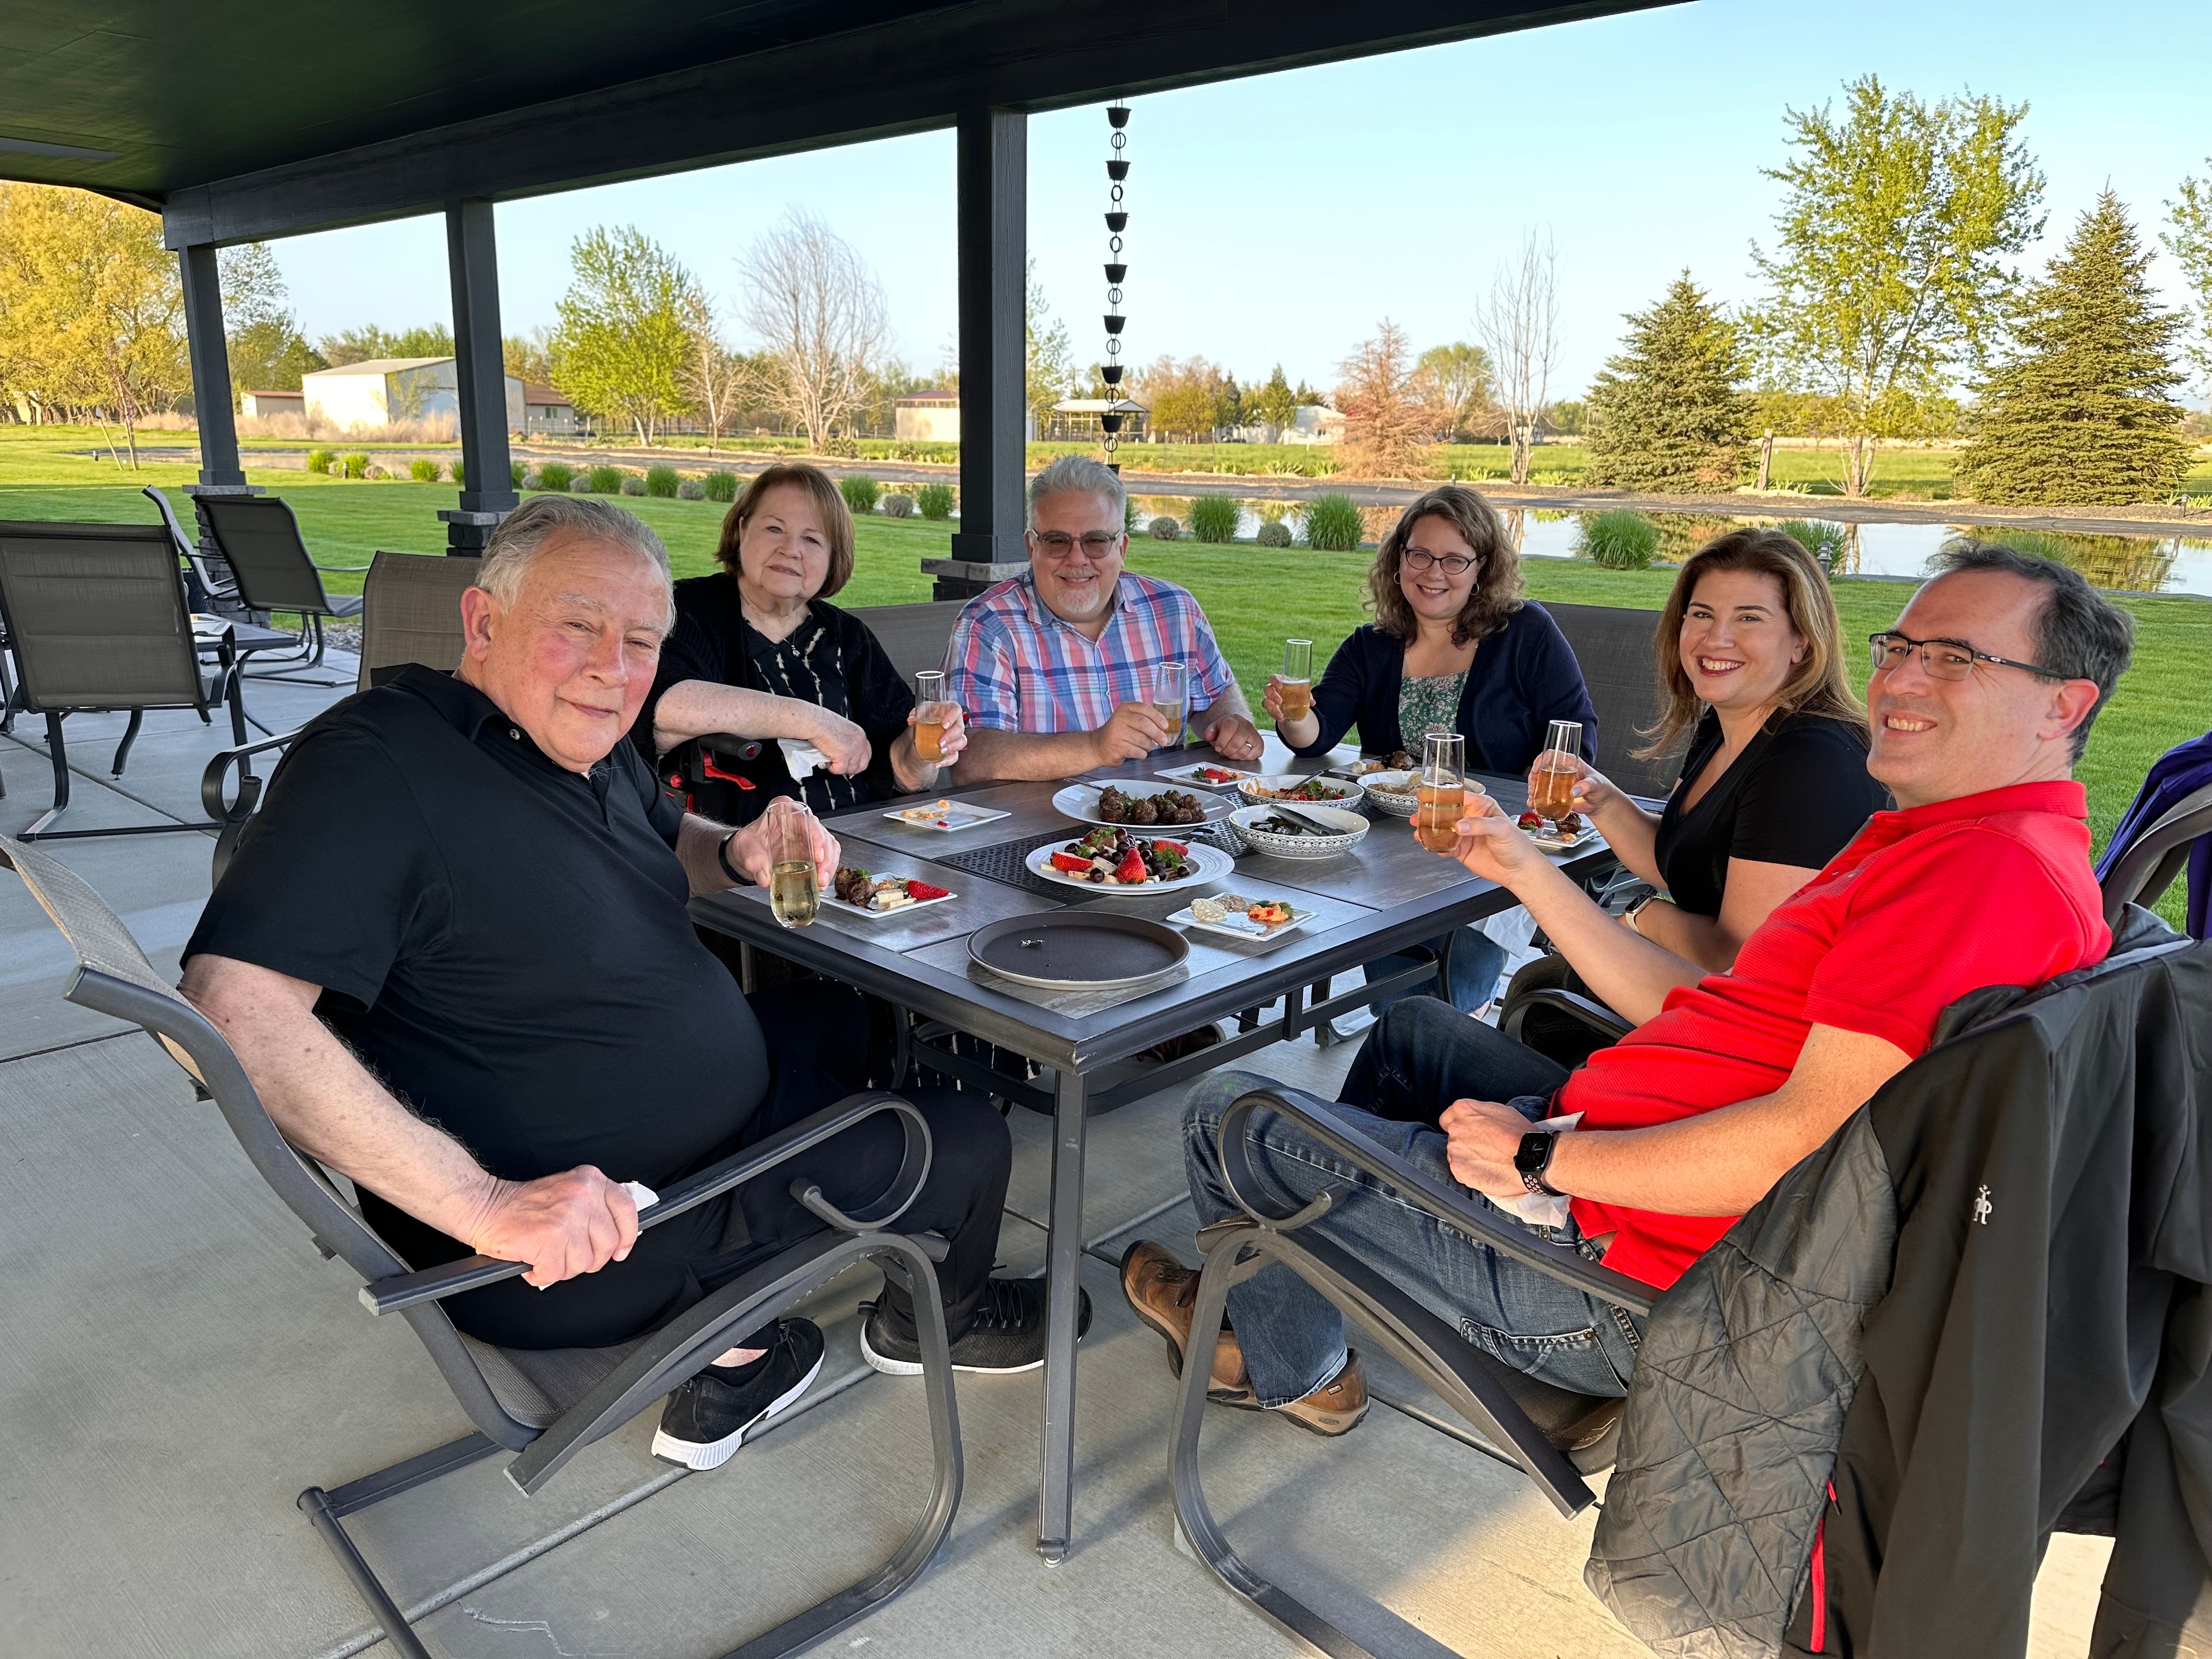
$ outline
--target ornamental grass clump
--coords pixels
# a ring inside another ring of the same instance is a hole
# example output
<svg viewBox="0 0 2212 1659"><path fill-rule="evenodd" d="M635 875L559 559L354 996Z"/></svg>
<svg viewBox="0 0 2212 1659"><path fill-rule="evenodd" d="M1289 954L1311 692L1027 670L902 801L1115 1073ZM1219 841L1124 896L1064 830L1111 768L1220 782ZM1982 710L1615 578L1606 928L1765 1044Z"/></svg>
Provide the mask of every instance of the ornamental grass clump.
<svg viewBox="0 0 2212 1659"><path fill-rule="evenodd" d="M680 480L675 468L665 464L656 464L647 469L643 478L644 492L651 496L674 499L678 495Z"/></svg>
<svg viewBox="0 0 2212 1659"><path fill-rule="evenodd" d="M589 469L588 477L592 494L611 495L621 493L624 476L621 469L612 465L595 465Z"/></svg>
<svg viewBox="0 0 2212 1659"><path fill-rule="evenodd" d="M325 475L330 474L337 458L335 452L326 448L318 448L309 452L306 463L307 471L311 473Z"/></svg>
<svg viewBox="0 0 2212 1659"><path fill-rule="evenodd" d="M1640 570L1650 566L1658 553L1661 538L1658 526L1644 514L1626 509L1615 509L1583 515L1576 550L1578 556L1589 558L1602 568L1618 570Z"/></svg>
<svg viewBox="0 0 2212 1659"><path fill-rule="evenodd" d="M839 489L849 509L856 517L868 515L873 512L881 493L881 487L875 479L865 477L848 477L839 481Z"/></svg>
<svg viewBox="0 0 2212 1659"><path fill-rule="evenodd" d="M1832 521L1795 520L1782 522L1775 527L1801 545L1832 577L1842 572L1848 558L1849 539L1844 526Z"/></svg>
<svg viewBox="0 0 2212 1659"><path fill-rule="evenodd" d="M1364 526L1360 508L1349 497L1340 494L1327 494L1314 499L1306 507L1302 522L1308 545L1316 550L1352 551L1358 548Z"/></svg>
<svg viewBox="0 0 2212 1659"><path fill-rule="evenodd" d="M429 483L438 482L441 470L436 461L425 459L417 459L410 462L409 475L415 482Z"/></svg>
<svg viewBox="0 0 2212 1659"><path fill-rule="evenodd" d="M343 476L350 479L362 479L368 476L369 457L364 453L351 453L343 458Z"/></svg>
<svg viewBox="0 0 2212 1659"><path fill-rule="evenodd" d="M925 520L939 520L949 519L955 505L955 492L951 485L939 483L923 484L915 493L915 501L921 515Z"/></svg>
<svg viewBox="0 0 2212 1659"><path fill-rule="evenodd" d="M1194 498L1190 513L1191 530L1196 539L1203 543L1223 544L1233 541L1241 515L1241 504L1234 499L1222 496L1206 495Z"/></svg>
<svg viewBox="0 0 2212 1659"><path fill-rule="evenodd" d="M575 477L574 469L560 461L546 461L541 465L538 471L538 487L548 491L566 492L569 490Z"/></svg>
<svg viewBox="0 0 2212 1659"><path fill-rule="evenodd" d="M721 502L734 501L738 490L738 479L734 472L723 469L718 469L705 474L702 483L706 499Z"/></svg>

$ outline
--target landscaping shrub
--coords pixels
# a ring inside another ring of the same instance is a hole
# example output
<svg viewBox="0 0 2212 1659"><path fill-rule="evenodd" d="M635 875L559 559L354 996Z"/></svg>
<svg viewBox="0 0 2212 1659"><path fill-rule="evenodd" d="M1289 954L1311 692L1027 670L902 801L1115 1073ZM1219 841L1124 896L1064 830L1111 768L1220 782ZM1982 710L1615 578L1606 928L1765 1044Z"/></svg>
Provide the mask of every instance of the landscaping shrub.
<svg viewBox="0 0 2212 1659"><path fill-rule="evenodd" d="M345 454L343 460L343 476L354 479L364 478L368 475L369 459L367 454L359 453Z"/></svg>
<svg viewBox="0 0 2212 1659"><path fill-rule="evenodd" d="M409 474L413 480L419 483L435 483L440 479L441 469L437 462L425 459L416 459L410 463Z"/></svg>
<svg viewBox="0 0 2212 1659"><path fill-rule="evenodd" d="M1364 526L1361 510L1348 496L1328 493L1310 501L1304 514L1303 526L1308 544L1317 550L1351 551L1358 549Z"/></svg>
<svg viewBox="0 0 2212 1659"><path fill-rule="evenodd" d="M1152 520L1148 532L1156 540L1174 541L1180 536L1182 527L1176 520L1169 516L1163 515Z"/></svg>
<svg viewBox="0 0 2212 1659"><path fill-rule="evenodd" d="M949 518L955 504L955 494L951 486L939 482L923 484L916 492L915 500L921 516L927 520L941 520Z"/></svg>
<svg viewBox="0 0 2212 1659"><path fill-rule="evenodd" d="M648 493L647 481L642 477L634 473L625 473L622 477L619 487L620 494L625 496L644 496Z"/></svg>
<svg viewBox="0 0 2212 1659"><path fill-rule="evenodd" d="M577 472L568 488L569 493L582 494L594 493L594 479L591 470L584 470Z"/></svg>
<svg viewBox="0 0 2212 1659"><path fill-rule="evenodd" d="M1286 548L1292 545L1293 538L1289 526L1279 520L1263 523L1258 526L1255 537L1256 545L1270 548Z"/></svg>
<svg viewBox="0 0 2212 1659"><path fill-rule="evenodd" d="M656 497L673 498L677 496L680 480L674 468L665 464L656 464L647 470L643 481L644 493Z"/></svg>
<svg viewBox="0 0 2212 1659"><path fill-rule="evenodd" d="M901 493L894 493L883 497L878 505L878 509L884 515L902 520L913 518L915 512L915 503L912 496Z"/></svg>
<svg viewBox="0 0 2212 1659"><path fill-rule="evenodd" d="M1124 537L1133 535L1138 528L1139 516L1134 499L1125 496L1124 523Z"/></svg>
<svg viewBox="0 0 2212 1659"><path fill-rule="evenodd" d="M526 464L521 461L511 461L510 471L513 488L519 489L524 487L525 480L528 474ZM454 478L458 484L461 479L460 471L457 463L454 471Z"/></svg>
<svg viewBox="0 0 2212 1659"><path fill-rule="evenodd" d="M854 439L845 436L833 436L827 439L820 445L818 453L834 459L854 459L860 456L860 446Z"/></svg>
<svg viewBox="0 0 2212 1659"><path fill-rule="evenodd" d="M1656 556L1660 544L1660 528L1648 517L1632 510L1615 509L1583 515L1577 545L1577 556L1589 557L1604 568L1633 571L1649 567Z"/></svg>
<svg viewBox="0 0 2212 1659"><path fill-rule="evenodd" d="M1241 503L1231 498L1211 495L1201 495L1194 499L1190 512L1191 529L1195 538L1202 543L1222 544L1234 541L1241 514Z"/></svg>
<svg viewBox="0 0 2212 1659"><path fill-rule="evenodd" d="M733 471L718 469L707 473L702 481L704 494L707 499L720 502L734 501L738 489L738 477Z"/></svg>
<svg viewBox="0 0 2212 1659"><path fill-rule="evenodd" d="M309 452L306 461L307 471L312 473L328 475L331 471L333 463L338 459L334 452L326 448L318 448Z"/></svg>
<svg viewBox="0 0 2212 1659"><path fill-rule="evenodd" d="M368 480L380 480L395 476L392 472L381 465L373 463L366 467L363 476Z"/></svg>
<svg viewBox="0 0 2212 1659"><path fill-rule="evenodd" d="M684 478L679 482L676 492L678 498L686 501L700 501L706 498L706 487L701 481L695 478Z"/></svg>
<svg viewBox="0 0 2212 1659"><path fill-rule="evenodd" d="M537 475L539 487L546 490L565 492L569 490L575 477L574 470L561 461L546 461L541 465Z"/></svg>
<svg viewBox="0 0 2212 1659"><path fill-rule="evenodd" d="M621 469L611 465L592 465L589 470L590 488L592 493L605 495L621 494L624 475Z"/></svg>
<svg viewBox="0 0 2212 1659"><path fill-rule="evenodd" d="M515 484L519 490L538 491L544 488L541 476L538 471L524 471Z"/></svg>
<svg viewBox="0 0 2212 1659"><path fill-rule="evenodd" d="M863 477L849 477L839 481L839 488L850 511L856 516L864 516L872 513L881 493L881 487L876 480Z"/></svg>
<svg viewBox="0 0 2212 1659"><path fill-rule="evenodd" d="M1802 545L1832 577L1841 572L1848 554L1848 541L1844 526L1831 521L1794 520L1783 522L1776 527Z"/></svg>

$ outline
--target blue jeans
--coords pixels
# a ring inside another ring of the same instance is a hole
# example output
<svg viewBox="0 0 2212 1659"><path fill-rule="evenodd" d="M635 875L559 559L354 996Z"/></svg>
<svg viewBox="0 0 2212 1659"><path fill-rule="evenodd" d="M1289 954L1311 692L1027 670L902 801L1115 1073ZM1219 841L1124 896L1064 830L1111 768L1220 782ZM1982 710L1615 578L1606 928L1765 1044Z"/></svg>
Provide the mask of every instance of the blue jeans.
<svg viewBox="0 0 2212 1659"><path fill-rule="evenodd" d="M1352 1188L1344 1200L1307 1229L1351 1252L1504 1364L1562 1388L1592 1395L1625 1395L1643 1331L1633 1316L1499 1254L1441 1223L1368 1174L1352 1169L1275 1114L1259 1113L1248 1124L1255 1164L1301 1200L1339 1182ZM1304 1109L1333 1116L1434 1178L1455 1186L1436 1116L1452 1099L1547 1096L1567 1075L1562 1068L1431 998L1395 1004L1365 1041L1340 1103L1282 1089ZM1284 1406L1321 1387L1346 1363L1343 1320L1333 1304L1286 1267L1274 1263L1230 1291L1229 1308L1255 1394L1267 1407ZM1185 1111L1187 1176L1201 1225L1240 1212L1228 1197L1218 1160L1219 1123L1229 1105L1252 1088L1279 1086L1252 1073L1219 1072L1200 1080ZM1598 1259L1570 1224L1553 1236ZM1510 1225L1525 1224L1475 1194L1468 1198Z"/></svg>
<svg viewBox="0 0 2212 1659"><path fill-rule="evenodd" d="M1509 956L1505 948L1474 927L1462 927L1452 938L1449 978L1451 1004L1462 1012L1473 1013L1489 1001ZM1401 953L1364 964L1362 972L1370 983L1418 964L1419 957ZM1408 998L1431 994L1425 989L1403 990L1371 1006L1376 1013ZM1430 948L1441 954L1446 940L1440 939L1430 942Z"/></svg>

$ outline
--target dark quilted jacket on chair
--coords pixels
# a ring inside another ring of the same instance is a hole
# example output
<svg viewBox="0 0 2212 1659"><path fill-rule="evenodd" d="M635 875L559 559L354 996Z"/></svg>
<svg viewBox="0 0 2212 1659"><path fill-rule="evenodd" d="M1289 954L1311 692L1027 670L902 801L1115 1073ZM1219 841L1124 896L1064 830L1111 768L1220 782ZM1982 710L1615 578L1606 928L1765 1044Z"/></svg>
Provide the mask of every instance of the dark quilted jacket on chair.
<svg viewBox="0 0 2212 1659"><path fill-rule="evenodd" d="M2092 1652L2130 1658L2212 1650L2212 954L2132 908L2108 960L2033 991L1981 992L1948 1010L1936 1048L1899 1076L1737 1224L1658 1304L1643 1346L1585 1580L1634 1633L1661 1654L1725 1656L1812 1653L1946 1658L2026 1652L2030 1589L2049 1534L2058 1527L2116 1535Z"/></svg>

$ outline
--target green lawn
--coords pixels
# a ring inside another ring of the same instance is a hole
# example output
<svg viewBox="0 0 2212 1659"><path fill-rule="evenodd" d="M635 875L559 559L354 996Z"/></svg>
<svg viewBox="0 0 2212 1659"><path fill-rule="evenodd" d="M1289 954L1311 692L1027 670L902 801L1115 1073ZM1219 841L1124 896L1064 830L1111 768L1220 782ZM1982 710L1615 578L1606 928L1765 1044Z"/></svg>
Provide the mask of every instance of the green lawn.
<svg viewBox="0 0 2212 1659"><path fill-rule="evenodd" d="M1371 555L1139 541L1129 567L1184 584L1200 598L1243 684L1254 690L1278 666L1284 637L1312 637L1323 660L1363 618L1358 597ZM2095 729L2081 768L2100 845L2156 755L2212 725L2204 667L2212 662L2212 605L2197 599L2118 599L2137 621L2136 662ZM442 550L445 529L434 514L455 499L451 486L394 482L333 483L296 472L248 472L252 480L284 490L320 563L364 563L378 548L427 553ZM950 553L950 525L870 517L859 522L855 576L839 599L850 605L910 603L928 599L931 584L919 561ZM131 484L116 484L112 465L99 462L86 480L11 482L5 469L6 445L0 441L0 518L151 522L154 511ZM1617 573L1580 562L1533 559L1523 565L1532 598L1658 609L1674 578L1668 569ZM639 512L665 538L679 575L708 572L724 507L717 503L624 497L621 504ZM1900 583L1842 579L1834 586L1847 638L1856 639L1893 623L1911 590ZM187 468L148 469L187 520ZM357 576L331 580L337 591L358 591Z"/></svg>

